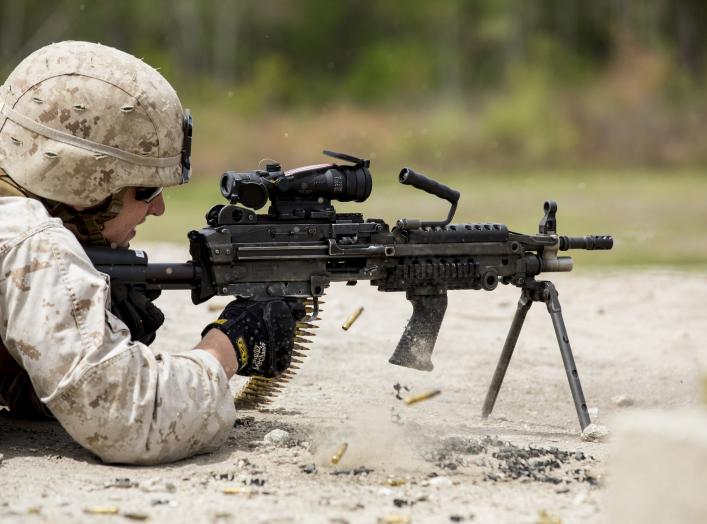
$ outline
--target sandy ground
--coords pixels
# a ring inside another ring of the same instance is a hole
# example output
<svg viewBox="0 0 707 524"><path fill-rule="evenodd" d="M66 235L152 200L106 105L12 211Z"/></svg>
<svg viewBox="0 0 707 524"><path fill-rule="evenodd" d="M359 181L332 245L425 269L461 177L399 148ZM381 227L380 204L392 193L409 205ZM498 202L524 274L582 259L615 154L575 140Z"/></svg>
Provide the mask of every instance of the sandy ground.
<svg viewBox="0 0 707 524"><path fill-rule="evenodd" d="M435 370L429 374L387 364L411 310L403 294L381 293L363 282L354 288L335 284L329 290L312 351L287 389L267 410L242 412L226 444L217 452L161 467L120 467L103 465L73 442L57 424L17 422L0 417L0 474L4 480L0 503L0 522L124 522L132 518L160 522L298 522L347 523L457 522L576 523L602 522L609 443L583 442L550 320L542 304L531 309L493 415L486 421L480 418L481 405L517 302L518 289L503 286L493 292L453 292L434 355ZM697 402L698 351L705 351L700 331L707 316L707 277L697 273L622 270L554 275L588 404L598 412L593 420L611 427L611 416L633 409L692 405ZM193 346L202 327L217 314L206 304L192 306L187 293L165 292L158 302L169 318L153 346L156 351L179 351ZM404 395L438 387L441 396L407 407L396 395L396 383ZM179 248L158 244L148 247L152 260L186 260ZM341 323L359 305L366 310L350 331L342 332ZM349 447L338 465L331 464L331 457L344 441ZM624 394L635 402L634 407L620 407L611 399ZM283 441L270 442L275 428L289 432ZM97 506L116 515L86 513ZM236 378L232 385L235 391L244 381ZM221 296L209 304L226 304Z"/></svg>

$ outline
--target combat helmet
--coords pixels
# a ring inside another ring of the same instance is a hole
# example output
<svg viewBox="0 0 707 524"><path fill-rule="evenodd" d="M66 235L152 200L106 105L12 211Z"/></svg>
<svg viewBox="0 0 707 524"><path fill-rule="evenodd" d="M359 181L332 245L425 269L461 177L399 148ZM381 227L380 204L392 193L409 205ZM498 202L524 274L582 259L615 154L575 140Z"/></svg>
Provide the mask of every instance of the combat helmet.
<svg viewBox="0 0 707 524"><path fill-rule="evenodd" d="M85 42L68 41L46 46L31 54L14 69L0 90L0 172L26 194L43 201L51 213L67 221L78 221L82 229L94 229L87 234L96 237L104 222L116 215L120 208L119 194L127 187L164 187L188 182L190 172L191 118L183 109L175 91L159 72L138 58L108 46ZM75 208L92 208L91 221L76 216Z"/></svg>

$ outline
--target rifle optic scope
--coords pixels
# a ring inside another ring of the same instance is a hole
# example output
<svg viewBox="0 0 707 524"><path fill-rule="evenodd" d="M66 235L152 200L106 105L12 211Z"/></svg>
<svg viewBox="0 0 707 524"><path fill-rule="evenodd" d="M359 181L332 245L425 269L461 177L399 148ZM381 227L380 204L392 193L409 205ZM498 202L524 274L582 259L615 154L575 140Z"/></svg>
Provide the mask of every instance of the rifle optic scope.
<svg viewBox="0 0 707 524"><path fill-rule="evenodd" d="M335 157L356 162L352 165L323 164L303 167L283 172L279 164L269 164L266 169L239 173L231 171L222 174L220 185L222 195L233 204L239 203L253 209L260 209L269 201L309 201L321 203L325 200L352 201L363 202L371 195L372 179L368 166L368 161L335 153L329 156L342 155Z"/></svg>

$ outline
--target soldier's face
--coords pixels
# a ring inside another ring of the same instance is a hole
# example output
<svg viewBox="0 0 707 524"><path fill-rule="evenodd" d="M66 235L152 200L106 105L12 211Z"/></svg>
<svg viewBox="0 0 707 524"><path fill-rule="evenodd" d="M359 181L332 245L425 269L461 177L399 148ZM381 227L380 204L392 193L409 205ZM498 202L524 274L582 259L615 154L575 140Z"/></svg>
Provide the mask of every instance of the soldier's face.
<svg viewBox="0 0 707 524"><path fill-rule="evenodd" d="M136 229L139 224L143 223L148 215L161 216L165 210L165 204L162 193L148 203L135 199L135 188L129 188L124 196L122 208L119 214L112 219L106 222L103 231L103 236L111 247L116 248L124 248L129 247L129 243L136 234Z"/></svg>

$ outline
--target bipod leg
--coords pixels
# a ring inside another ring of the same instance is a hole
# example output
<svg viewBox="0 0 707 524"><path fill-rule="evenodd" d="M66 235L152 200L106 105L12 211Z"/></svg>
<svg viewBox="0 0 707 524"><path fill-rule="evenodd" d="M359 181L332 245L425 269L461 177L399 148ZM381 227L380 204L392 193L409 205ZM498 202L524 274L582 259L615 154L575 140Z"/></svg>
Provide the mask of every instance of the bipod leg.
<svg viewBox="0 0 707 524"><path fill-rule="evenodd" d="M497 396L502 384L527 313L533 302L530 290L523 288L511 326L508 333L491 382L485 398L482 410L482 417L487 418L493 410Z"/></svg>
<svg viewBox="0 0 707 524"><path fill-rule="evenodd" d="M582 430L591 423L585 399L576 367L563 318L557 291L554 285L550 282L544 282L541 291L541 298L546 303L548 311L551 317L562 357L579 421Z"/></svg>

